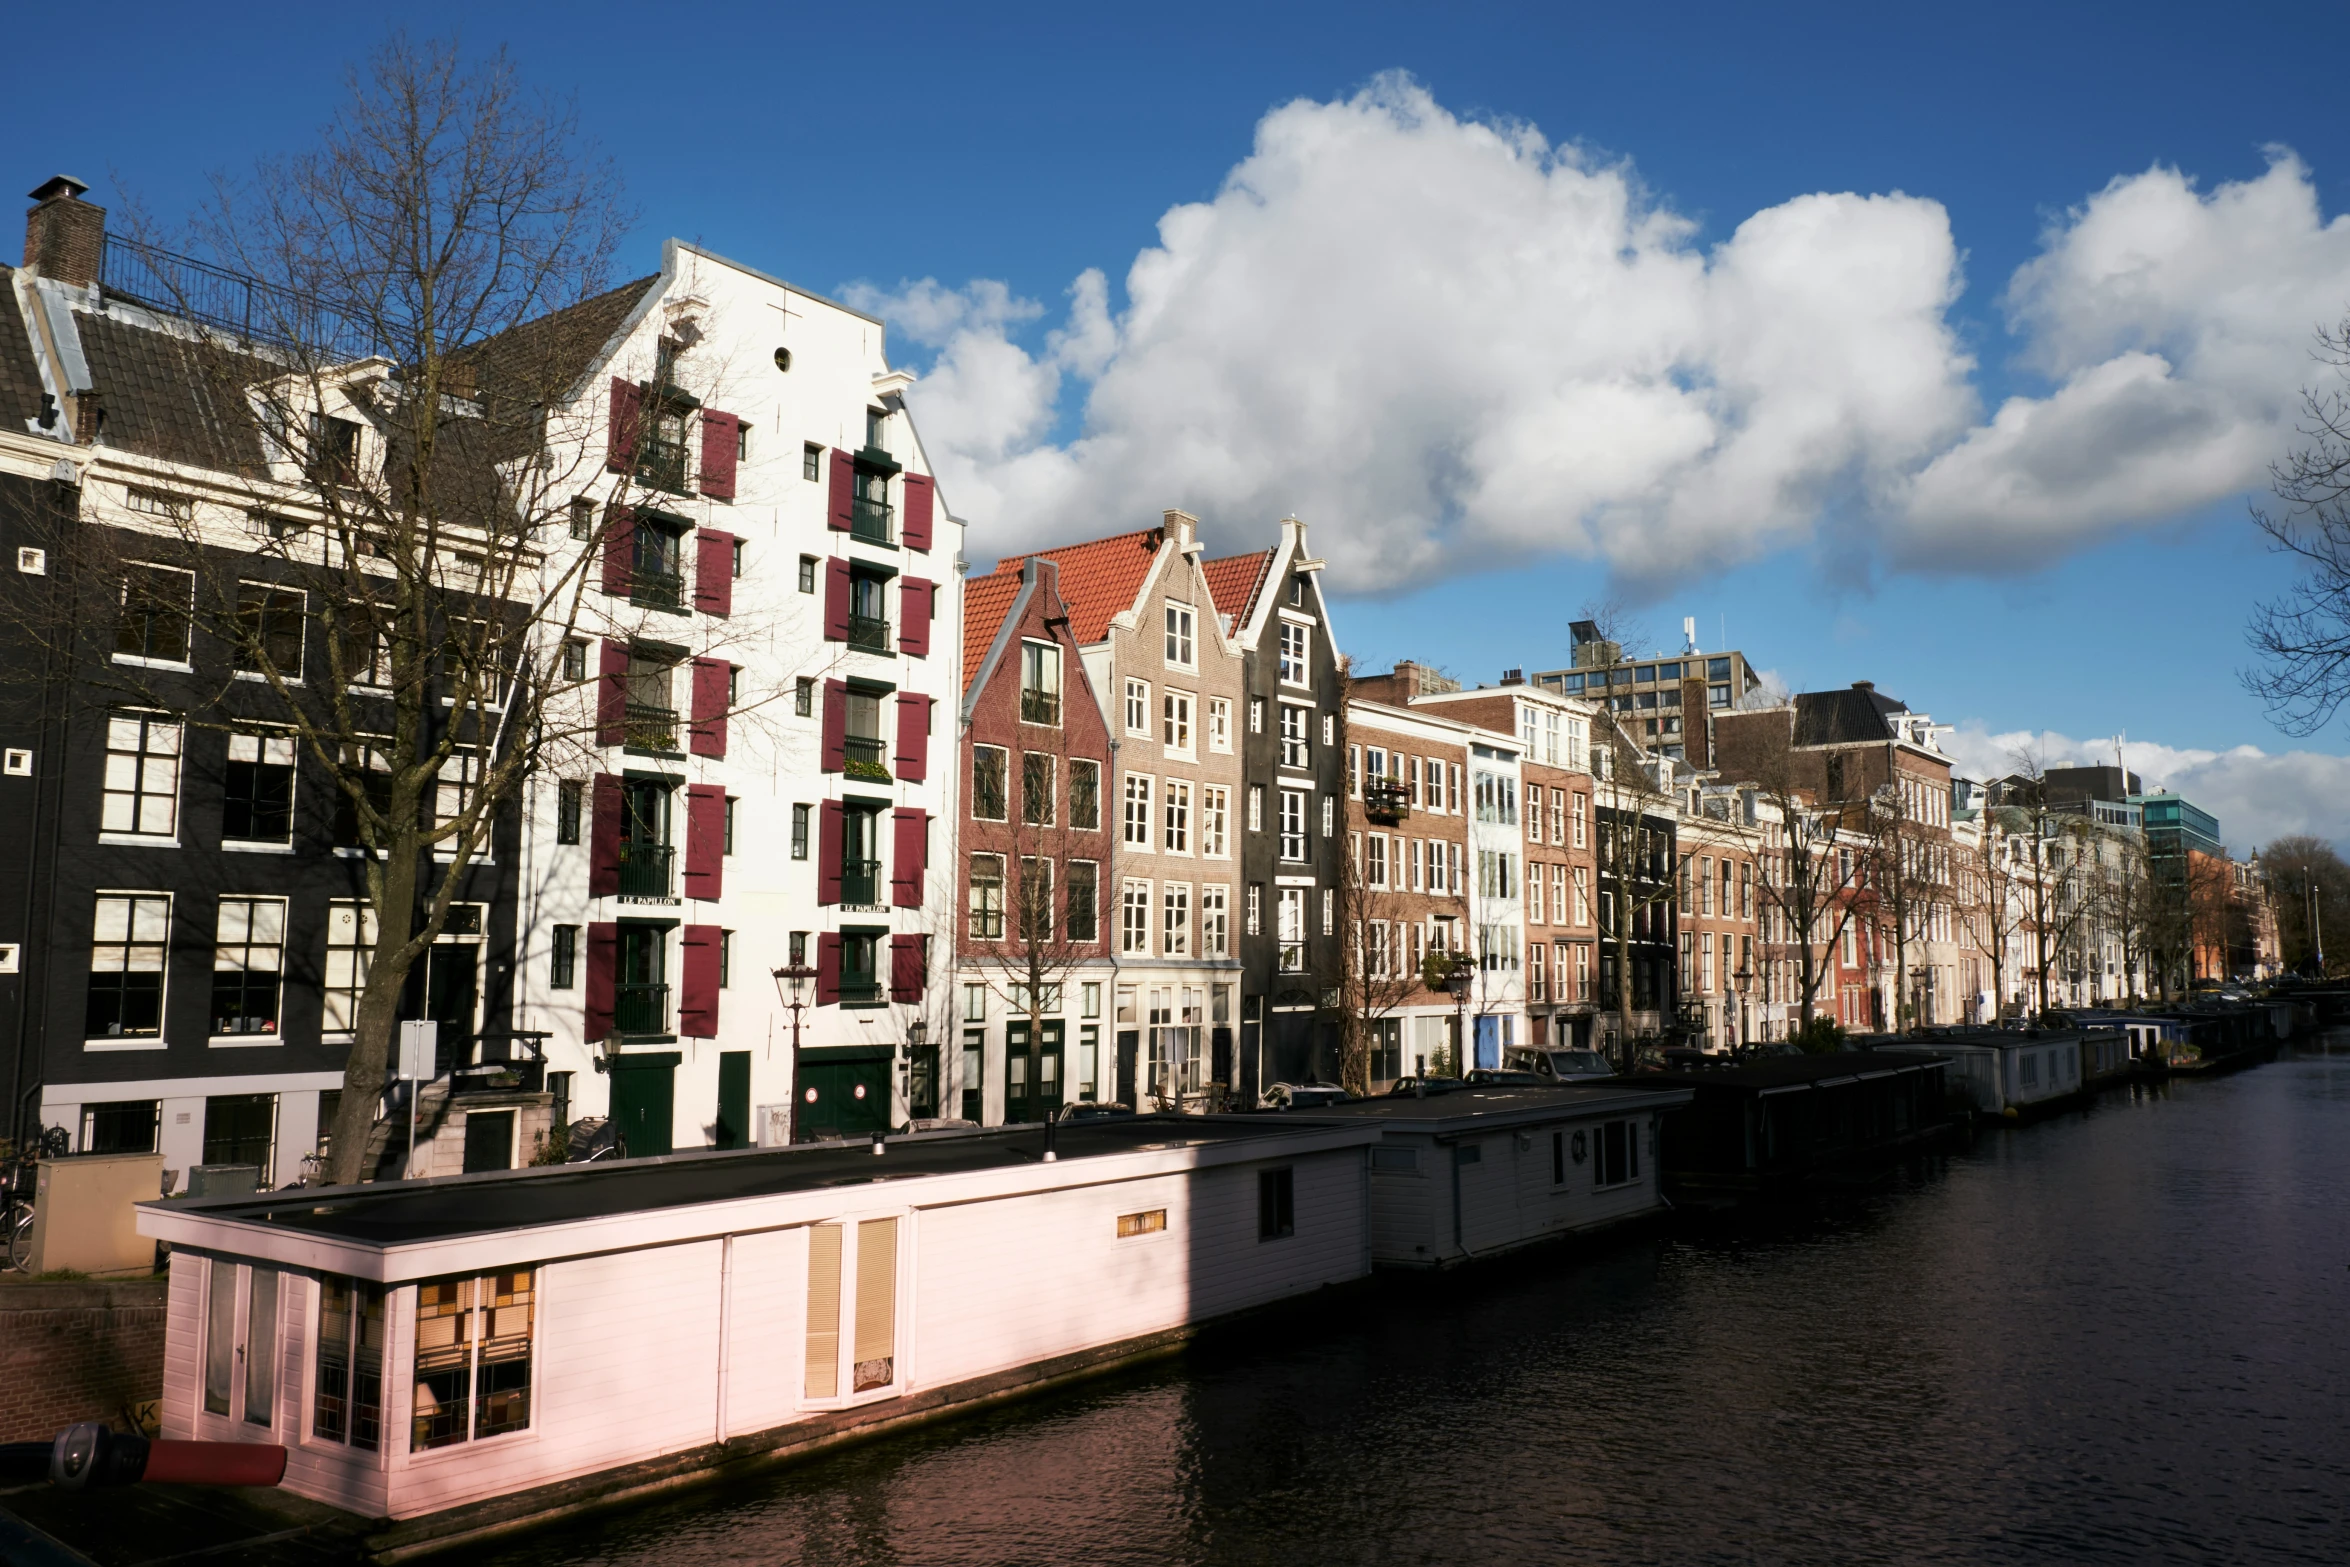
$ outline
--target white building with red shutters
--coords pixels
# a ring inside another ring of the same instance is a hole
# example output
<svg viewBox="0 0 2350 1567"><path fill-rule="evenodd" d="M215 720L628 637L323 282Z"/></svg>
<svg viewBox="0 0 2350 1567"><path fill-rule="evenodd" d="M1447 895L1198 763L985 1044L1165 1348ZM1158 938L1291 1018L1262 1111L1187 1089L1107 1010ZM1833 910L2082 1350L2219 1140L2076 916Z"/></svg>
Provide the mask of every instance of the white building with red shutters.
<svg viewBox="0 0 2350 1567"><path fill-rule="evenodd" d="M937 1082L931 995L945 996L950 963L938 877L951 867L960 525L942 509L903 396L913 377L888 369L882 322L674 239L659 274L607 297L617 325L579 382L578 437L606 449L597 483L575 500L571 537L550 550L549 580L571 570L582 598L578 634L554 650L580 682L583 738L574 764L535 778L525 810L516 1030L543 1034L547 1085L560 1123L602 1118L630 1155L860 1133L908 1120L908 1092ZM776 969L808 968L796 998Z"/></svg>

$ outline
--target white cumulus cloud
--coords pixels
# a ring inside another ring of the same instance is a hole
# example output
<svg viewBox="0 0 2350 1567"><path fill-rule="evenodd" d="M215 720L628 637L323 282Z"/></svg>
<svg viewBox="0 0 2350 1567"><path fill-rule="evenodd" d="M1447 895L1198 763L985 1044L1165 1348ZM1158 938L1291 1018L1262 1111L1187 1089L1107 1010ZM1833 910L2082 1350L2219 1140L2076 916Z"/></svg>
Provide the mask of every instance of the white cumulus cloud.
<svg viewBox="0 0 2350 1567"><path fill-rule="evenodd" d="M2120 750L2125 767L2139 774L2147 790L2173 789L2220 819L2222 840L2240 858L2279 837L2309 833L2350 849L2350 758L2307 751L2273 753L2248 745L2209 751L2125 739ZM2029 755L2045 766L2112 765L2116 754L2112 738L2078 739L2052 731L1993 732L1979 723L1961 724L1943 743L1963 775L1986 781L2018 771L2018 756Z"/></svg>
<svg viewBox="0 0 2350 1567"><path fill-rule="evenodd" d="M1987 420L1951 309L1962 288L1959 247L1939 202L1905 194L1805 194L1750 216L1709 247L1626 166L1548 141L1530 126L1458 117L1398 75L1339 102L1298 101L1271 111L1213 199L1172 207L1126 271L1121 310L1098 269L1078 276L1056 321L993 281L862 286L851 297L937 356L911 399L933 460L980 556L1149 521L1166 505L1201 513L1236 548L1291 511L1308 520L1343 589L1397 591L1450 571L1562 555L1601 560L1637 588L1810 541L1824 520L1895 565L1999 570L2256 485L2288 424L2312 327L2350 305L2350 222L2323 223L2308 170L2281 153L2262 177L2205 193L2163 168L2117 181L2057 222L2003 294L2008 324L2046 396L2012 398Z"/></svg>

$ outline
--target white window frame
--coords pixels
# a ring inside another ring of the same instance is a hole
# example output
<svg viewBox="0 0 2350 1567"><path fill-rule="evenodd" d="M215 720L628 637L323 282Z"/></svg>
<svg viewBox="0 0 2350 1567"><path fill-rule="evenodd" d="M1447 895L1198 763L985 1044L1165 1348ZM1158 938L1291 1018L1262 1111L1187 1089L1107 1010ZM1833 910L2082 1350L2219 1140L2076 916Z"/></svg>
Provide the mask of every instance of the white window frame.
<svg viewBox="0 0 2350 1567"><path fill-rule="evenodd" d="M1163 652L1166 667L1193 672L1197 667L1196 642L1197 617L1193 605L1168 600L1164 605L1165 633Z"/></svg>
<svg viewBox="0 0 2350 1567"><path fill-rule="evenodd" d="M1191 760L1197 754L1197 738L1195 725L1196 701L1194 693L1167 688L1162 693L1162 722L1161 741L1165 756L1170 759Z"/></svg>
<svg viewBox="0 0 2350 1567"><path fill-rule="evenodd" d="M1162 851L1168 855L1187 857L1192 856L1193 830L1193 783L1189 780L1170 777L1164 780L1162 790L1162 822L1163 832Z"/></svg>
<svg viewBox="0 0 2350 1567"><path fill-rule="evenodd" d="M1157 825L1153 812L1155 777L1147 774L1127 773L1122 788L1121 844L1130 852L1149 853L1154 851Z"/></svg>
<svg viewBox="0 0 2350 1567"><path fill-rule="evenodd" d="M1209 751L1221 754L1232 754L1231 699L1224 697L1208 697L1206 705L1206 725Z"/></svg>
<svg viewBox="0 0 2350 1567"><path fill-rule="evenodd" d="M1202 858L1230 858L1230 786L1202 785L1200 789L1198 827L1198 851Z"/></svg>
<svg viewBox="0 0 2350 1567"><path fill-rule="evenodd" d="M1125 698L1125 730L1127 734L1148 738L1153 735L1152 722L1151 687L1149 682L1130 678L1124 682Z"/></svg>
<svg viewBox="0 0 2350 1567"><path fill-rule="evenodd" d="M185 724L173 715L144 709L115 709L107 714L106 748L102 785L100 840L116 839L160 846L178 844L179 794L185 759ZM135 749L117 749L119 724L137 725ZM150 787L154 771L168 757L170 779L168 792ZM151 802L161 802L169 824L159 829L149 827ZM128 801L128 825L118 825L110 819L118 800ZM169 730L170 751L154 748L154 739Z"/></svg>

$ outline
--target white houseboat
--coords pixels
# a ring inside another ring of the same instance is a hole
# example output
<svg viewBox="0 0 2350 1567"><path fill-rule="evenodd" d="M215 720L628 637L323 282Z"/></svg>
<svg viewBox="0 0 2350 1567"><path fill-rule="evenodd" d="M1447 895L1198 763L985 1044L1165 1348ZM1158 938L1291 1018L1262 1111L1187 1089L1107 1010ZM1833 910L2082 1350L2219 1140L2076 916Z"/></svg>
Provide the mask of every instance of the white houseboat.
<svg viewBox="0 0 2350 1567"><path fill-rule="evenodd" d="M1361 1277L1371 1268L1365 1153L1386 1131L1378 1118L1139 1118L1060 1126L1050 1153L1043 1128L671 1157L142 1206L140 1231L172 1245L162 1429L166 1437L284 1444L288 1489L385 1523L369 1543L380 1559L431 1550L549 1516L1084 1372L1177 1341L1198 1323Z"/></svg>

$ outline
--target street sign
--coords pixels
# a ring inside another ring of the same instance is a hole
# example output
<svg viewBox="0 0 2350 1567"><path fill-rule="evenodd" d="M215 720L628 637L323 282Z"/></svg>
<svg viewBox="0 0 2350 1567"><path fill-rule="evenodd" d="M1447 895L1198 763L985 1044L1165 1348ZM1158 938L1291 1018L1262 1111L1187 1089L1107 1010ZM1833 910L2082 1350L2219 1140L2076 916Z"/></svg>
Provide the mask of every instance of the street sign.
<svg viewBox="0 0 2350 1567"><path fill-rule="evenodd" d="M400 1054L399 1077L413 1081L428 1081L436 1076L437 1034L437 1021L420 1021L405 1021L400 1024Z"/></svg>

